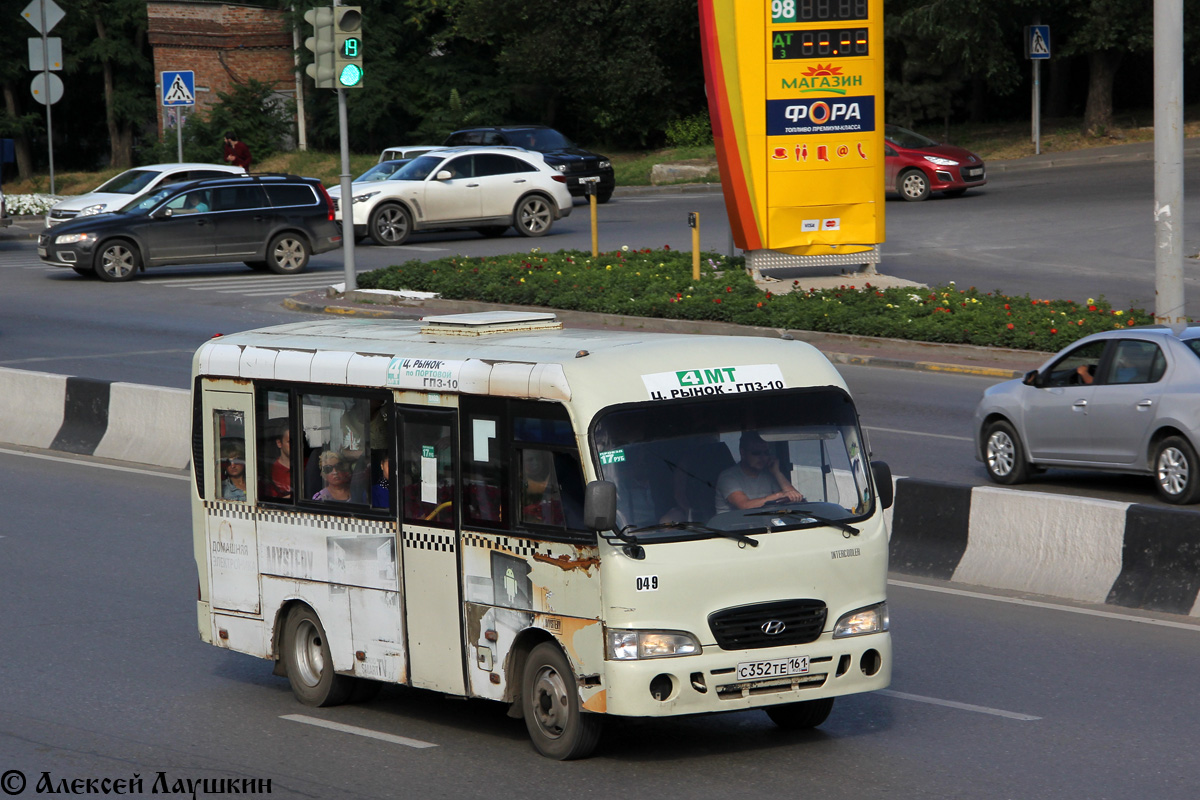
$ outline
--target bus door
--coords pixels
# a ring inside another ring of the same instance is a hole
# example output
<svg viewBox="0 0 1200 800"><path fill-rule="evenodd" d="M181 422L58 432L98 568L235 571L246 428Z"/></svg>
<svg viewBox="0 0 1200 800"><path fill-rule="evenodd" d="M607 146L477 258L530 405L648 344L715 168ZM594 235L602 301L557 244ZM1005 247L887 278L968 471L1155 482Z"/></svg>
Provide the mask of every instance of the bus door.
<svg viewBox="0 0 1200 800"><path fill-rule="evenodd" d="M253 505L256 500L255 440L250 423L253 405L253 394L228 391L212 391L206 389L203 394L203 418L206 539L211 583L210 601L213 608L255 614L261 613L257 541Z"/></svg>
<svg viewBox="0 0 1200 800"><path fill-rule="evenodd" d="M405 619L409 660L409 681L412 686L465 695L459 575L460 543L458 525L461 511L456 502L458 486L456 428L456 410L416 410L402 409L399 414L398 440L401 534Z"/></svg>

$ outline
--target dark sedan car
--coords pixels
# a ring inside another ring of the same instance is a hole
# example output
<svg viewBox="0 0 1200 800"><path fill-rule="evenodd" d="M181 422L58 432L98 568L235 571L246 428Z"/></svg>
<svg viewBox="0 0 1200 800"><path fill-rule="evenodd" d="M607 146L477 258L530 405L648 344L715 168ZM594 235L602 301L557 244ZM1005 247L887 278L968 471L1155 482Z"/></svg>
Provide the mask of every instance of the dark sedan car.
<svg viewBox="0 0 1200 800"><path fill-rule="evenodd" d="M1197 455L1200 429L1200 328L1190 327L1177 334L1167 327L1150 326L1102 332L1083 338L1022 379L1016 379L988 388L975 411L976 455L995 482L1015 485L1045 467L1104 470L1151 475L1161 498L1169 503L1186 504L1200 501L1200 462Z"/></svg>
<svg viewBox="0 0 1200 800"><path fill-rule="evenodd" d="M983 160L972 152L956 146L939 143L922 135L895 125L885 125L885 166L886 186L896 191L906 201L921 201L927 199L932 191L939 191L949 197L961 196L970 188L986 185L986 172Z"/></svg>
<svg viewBox="0 0 1200 800"><path fill-rule="evenodd" d="M171 185L137 198L115 212L81 217L44 230L38 237L38 256L48 264L70 268L82 275L94 274L106 281L127 281L149 266L243 261L249 267L288 275L304 270L311 254L332 250L342 242L330 197L317 179L286 175L241 175Z"/></svg>
<svg viewBox="0 0 1200 800"><path fill-rule="evenodd" d="M457 131L451 134L444 143L448 147L470 145L495 146L513 146L542 153L546 163L566 177L568 189L572 196L578 197L587 195L586 184L579 179L594 177L599 178L596 190L597 202L604 203L611 198L615 185L614 172L610 160L606 157L581 148L557 130L542 125L514 125L470 128Z"/></svg>

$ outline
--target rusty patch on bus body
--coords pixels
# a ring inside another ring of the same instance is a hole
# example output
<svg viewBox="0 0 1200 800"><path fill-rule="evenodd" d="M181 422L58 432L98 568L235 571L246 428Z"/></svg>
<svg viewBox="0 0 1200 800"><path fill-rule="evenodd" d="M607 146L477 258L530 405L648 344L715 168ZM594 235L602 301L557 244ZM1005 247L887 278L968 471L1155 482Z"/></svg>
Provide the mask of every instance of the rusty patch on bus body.
<svg viewBox="0 0 1200 800"><path fill-rule="evenodd" d="M565 554L555 557L535 552L532 557L538 562L555 566L565 571L576 570L587 572L594 567L599 568L599 559L595 556L573 559Z"/></svg>

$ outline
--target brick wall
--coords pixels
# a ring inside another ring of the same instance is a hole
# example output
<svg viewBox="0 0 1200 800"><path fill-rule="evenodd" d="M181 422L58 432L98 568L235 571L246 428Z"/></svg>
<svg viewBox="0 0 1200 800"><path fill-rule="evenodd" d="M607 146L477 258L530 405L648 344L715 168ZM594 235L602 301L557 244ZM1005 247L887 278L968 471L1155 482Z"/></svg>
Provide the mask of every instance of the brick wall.
<svg viewBox="0 0 1200 800"><path fill-rule="evenodd" d="M164 132L164 113L158 81L163 71L190 70L195 73L196 105L184 113L203 113L218 101L218 92L229 92L237 85L253 79L273 86L278 93L290 99L296 94L291 30L283 10L210 0L151 0L147 3L148 19L148 39L152 48L158 108L158 131ZM214 142L214 151L219 159L221 142Z"/></svg>

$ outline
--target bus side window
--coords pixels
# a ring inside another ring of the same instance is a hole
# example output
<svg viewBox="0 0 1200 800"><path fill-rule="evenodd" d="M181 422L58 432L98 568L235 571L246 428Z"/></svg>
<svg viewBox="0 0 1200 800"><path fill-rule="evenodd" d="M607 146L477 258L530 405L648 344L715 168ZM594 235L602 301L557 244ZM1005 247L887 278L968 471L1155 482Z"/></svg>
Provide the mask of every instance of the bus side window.
<svg viewBox="0 0 1200 800"><path fill-rule="evenodd" d="M402 424L401 448L402 456L400 478L404 521L415 525L445 527L453 526L455 517L453 502L455 489L451 426L447 423L406 420Z"/></svg>
<svg viewBox="0 0 1200 800"><path fill-rule="evenodd" d="M216 476L216 496L220 499L231 501L246 502L247 498L246 490L247 470L244 418L242 412L218 410L214 412L215 448L219 465L219 470Z"/></svg>
<svg viewBox="0 0 1200 800"><path fill-rule="evenodd" d="M371 417L372 405L377 412L382 402L359 397L324 394L303 394L301 398L301 417L305 441L304 454L305 461L302 499L335 504L346 503L365 505L371 503L371 485L376 479L373 462L379 451L370 440L372 432Z"/></svg>
<svg viewBox="0 0 1200 800"><path fill-rule="evenodd" d="M573 454L534 448L523 448L519 453L521 481L518 489L522 523L582 530L583 480L577 458Z"/></svg>
<svg viewBox="0 0 1200 800"><path fill-rule="evenodd" d="M502 426L501 415L496 413L468 413L462 429L463 439L464 523L480 525L486 527L506 527L504 509L506 497L502 487L506 486L504 448L501 442Z"/></svg>
<svg viewBox="0 0 1200 800"><path fill-rule="evenodd" d="M258 469L260 501L285 504L293 502L292 433L288 391L260 391L257 419L258 429L257 436L259 459Z"/></svg>

